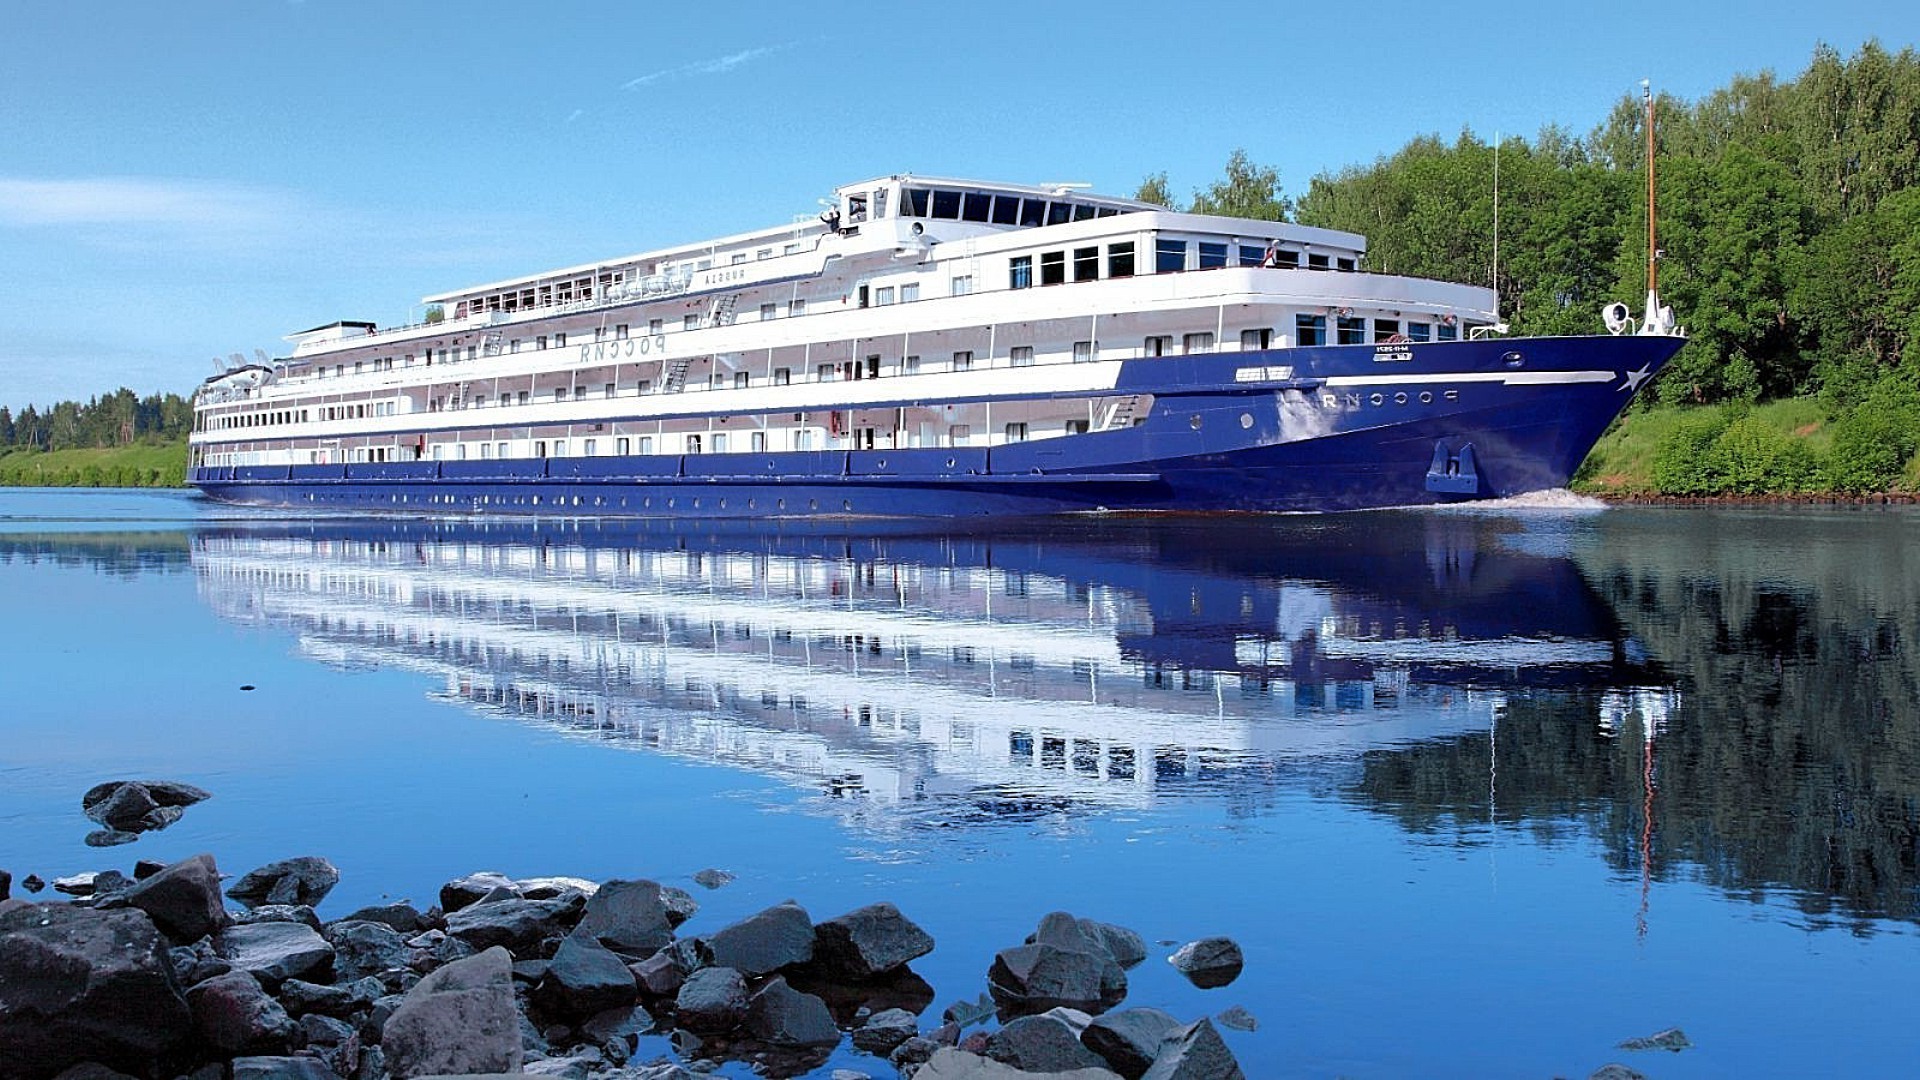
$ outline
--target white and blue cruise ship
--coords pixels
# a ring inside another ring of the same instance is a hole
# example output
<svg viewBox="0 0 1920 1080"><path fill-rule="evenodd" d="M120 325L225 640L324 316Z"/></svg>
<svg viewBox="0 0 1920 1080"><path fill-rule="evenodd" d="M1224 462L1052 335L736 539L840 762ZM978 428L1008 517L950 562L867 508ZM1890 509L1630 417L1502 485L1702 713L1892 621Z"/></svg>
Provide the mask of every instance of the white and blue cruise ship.
<svg viewBox="0 0 1920 1080"><path fill-rule="evenodd" d="M845 186L820 218L428 296L427 322L391 328L344 320L293 335L290 357L222 371L198 390L189 480L219 500L294 507L496 514L735 517L1016 515L1090 511L1338 511L1503 496L1565 485L1600 433L1683 342L1653 295L1637 329L1619 304L1606 314L1611 335L1505 338L1491 289L1367 272L1363 236L1293 224L1191 214L1079 190L897 175Z"/></svg>

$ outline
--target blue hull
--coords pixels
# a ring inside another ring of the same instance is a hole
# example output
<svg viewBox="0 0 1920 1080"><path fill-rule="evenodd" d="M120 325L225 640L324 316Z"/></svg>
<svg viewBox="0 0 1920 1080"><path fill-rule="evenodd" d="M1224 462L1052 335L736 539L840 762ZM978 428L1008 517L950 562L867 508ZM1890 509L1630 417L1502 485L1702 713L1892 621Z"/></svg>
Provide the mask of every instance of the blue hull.
<svg viewBox="0 0 1920 1080"><path fill-rule="evenodd" d="M189 481L213 498L236 503L332 510L649 517L903 516L908 517L1026 516L1091 511L1279 512L1336 511L1492 498L1564 486L1610 422L1683 343L1677 338L1626 336L1516 339L1378 347L1365 345L1187 356L1126 362L1113 393L1153 395L1148 420L1128 428L983 448L932 448L197 468Z"/></svg>

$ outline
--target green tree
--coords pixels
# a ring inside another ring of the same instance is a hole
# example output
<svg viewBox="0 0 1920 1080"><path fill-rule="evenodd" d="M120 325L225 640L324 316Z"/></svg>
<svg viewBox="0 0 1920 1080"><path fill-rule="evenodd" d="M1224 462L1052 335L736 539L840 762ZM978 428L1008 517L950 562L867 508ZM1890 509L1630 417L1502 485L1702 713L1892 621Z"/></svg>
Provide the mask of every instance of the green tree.
<svg viewBox="0 0 1920 1080"><path fill-rule="evenodd" d="M1190 209L1194 213L1276 221L1289 220L1293 204L1281 192L1277 169L1254 165L1244 149L1235 149L1230 156L1222 179L1195 193Z"/></svg>
<svg viewBox="0 0 1920 1080"><path fill-rule="evenodd" d="M1137 200L1171 208L1175 205L1165 170L1145 176L1132 197Z"/></svg>

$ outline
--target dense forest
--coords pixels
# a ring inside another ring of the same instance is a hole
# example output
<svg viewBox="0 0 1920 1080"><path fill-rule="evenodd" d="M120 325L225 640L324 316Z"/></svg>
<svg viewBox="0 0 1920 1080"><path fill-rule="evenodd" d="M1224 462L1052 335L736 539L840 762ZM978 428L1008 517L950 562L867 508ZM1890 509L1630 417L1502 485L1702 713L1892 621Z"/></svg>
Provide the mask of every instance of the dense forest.
<svg viewBox="0 0 1920 1080"><path fill-rule="evenodd" d="M1720 405L1672 431L1656 464L1661 489L1681 494L1728 490L1881 490L1897 484L1920 446L1920 56L1870 43L1849 58L1823 45L1796 79L1744 75L1695 103L1660 95L1654 100L1660 291L1691 339L1641 405ZM1493 285L1514 334L1597 332L1601 305L1619 299L1638 309L1646 291L1646 142L1644 102L1629 94L1585 137L1551 126L1532 138L1422 137L1376 162L1314 177L1297 200L1283 194L1278 174L1236 150L1221 180L1195 193L1188 209L1294 221L1366 234L1371 270ZM1744 410L1756 403L1791 397L1817 397L1831 421L1817 450L1752 421ZM1138 197L1175 206L1164 172L1145 179ZM1499 173L1499 254L1496 274L1493 225L1496 154Z"/></svg>
<svg viewBox="0 0 1920 1080"><path fill-rule="evenodd" d="M0 455L15 450L55 451L82 448L113 448L141 442L155 443L185 440L192 427L192 402L176 394L152 394L142 399L125 387L87 402L62 401L43 412L28 404L17 416L7 406L0 406Z"/></svg>

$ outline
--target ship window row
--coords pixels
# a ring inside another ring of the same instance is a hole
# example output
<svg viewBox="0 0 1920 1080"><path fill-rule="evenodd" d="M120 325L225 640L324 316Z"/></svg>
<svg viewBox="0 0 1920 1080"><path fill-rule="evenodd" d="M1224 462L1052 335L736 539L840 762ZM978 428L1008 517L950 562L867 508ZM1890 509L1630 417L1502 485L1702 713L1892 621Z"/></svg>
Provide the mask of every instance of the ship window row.
<svg viewBox="0 0 1920 1080"><path fill-rule="evenodd" d="M1122 209L1071 200L1053 200L1028 196L945 189L909 188L903 191L903 216L1027 227L1038 227L1119 215ZM852 221L862 220L860 216L853 216Z"/></svg>
<svg viewBox="0 0 1920 1080"><path fill-rule="evenodd" d="M1435 321L1378 318L1371 320L1371 338L1368 318L1347 314L1335 315L1334 327L1336 336L1332 344L1397 343L1402 342L1453 341L1459 338L1458 321L1451 315ZM1301 346L1315 346L1329 344L1327 337L1328 319L1327 315L1302 313L1295 316L1295 342Z"/></svg>
<svg viewBox="0 0 1920 1080"><path fill-rule="evenodd" d="M309 409L273 410L219 415L211 418L212 430L233 430L305 422L309 419Z"/></svg>

